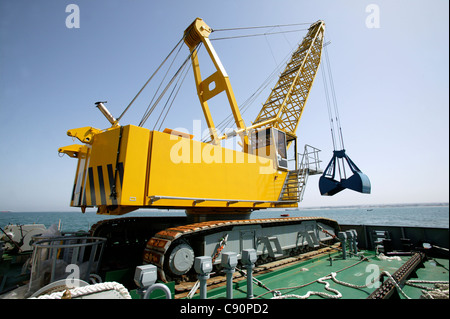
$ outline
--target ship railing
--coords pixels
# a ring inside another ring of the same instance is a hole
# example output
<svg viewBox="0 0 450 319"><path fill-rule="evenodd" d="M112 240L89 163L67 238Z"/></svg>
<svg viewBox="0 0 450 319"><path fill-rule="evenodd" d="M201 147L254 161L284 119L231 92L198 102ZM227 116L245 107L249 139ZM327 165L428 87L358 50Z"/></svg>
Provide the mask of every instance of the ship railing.
<svg viewBox="0 0 450 319"><path fill-rule="evenodd" d="M28 291L29 296L41 288L53 282L64 279L74 282L74 280L82 280L88 282L91 275L97 273L103 253L106 238L96 237L83 237L61 236L40 240L32 244L33 246L33 252L31 260L31 273Z"/></svg>

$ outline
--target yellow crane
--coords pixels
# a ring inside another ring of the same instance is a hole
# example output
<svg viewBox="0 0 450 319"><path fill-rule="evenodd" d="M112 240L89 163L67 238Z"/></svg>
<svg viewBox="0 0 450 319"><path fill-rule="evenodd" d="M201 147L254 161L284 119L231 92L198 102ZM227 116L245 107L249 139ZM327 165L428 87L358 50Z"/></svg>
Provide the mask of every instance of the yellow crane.
<svg viewBox="0 0 450 319"><path fill-rule="evenodd" d="M251 212L260 209L297 207L308 175L321 172L308 167L297 155L297 128L320 63L324 37L325 25L323 21L317 21L310 26L304 39L294 52L254 122L247 126L242 118L228 75L209 38L212 30L202 19L198 18L184 31L184 42L189 48L198 96L210 132L210 142L195 141L192 135L168 129L158 131L132 125L121 126L100 101L97 106L111 123L111 127L103 130L87 127L69 130L68 135L84 143L59 148L59 152L78 159L77 169L70 206L81 207L83 213L87 207L98 207L98 214L122 215L140 208L185 209L187 217L170 221L154 218L137 220L132 218L101 222L90 229L93 234L110 238L112 242L121 242L115 234L136 233L140 243L133 253L146 262L157 264L161 280L190 277L195 255L213 255L219 240L228 234L228 244L223 251L241 251L246 248L255 248L261 260L278 258L310 248L317 248L319 243L333 240L337 225L335 221L322 218L292 218L261 220L249 220ZM237 129L231 133L219 135L207 103L222 91L226 94ZM197 51L200 43L204 46L215 67L215 72L205 78L202 77ZM229 149L221 146L221 141L234 137L239 139L242 150ZM288 164L288 147L295 147L292 169Z"/></svg>
<svg viewBox="0 0 450 319"><path fill-rule="evenodd" d="M297 201L284 200L281 193L289 175L287 164L287 145L297 140L295 133L319 65L325 26L322 20L312 25L304 40L293 55L253 124L247 127L242 118L227 74L209 39L212 30L199 18L185 30L185 42L192 52L191 56L198 96L211 134L212 143L202 143L185 134L168 129L162 132L154 131L132 125L120 126L100 101L97 105L110 120L113 126L105 130L86 127L67 131L68 135L79 139L85 145L73 145L60 148L60 152L79 159L71 205L82 208L96 206L101 214L120 215L142 207L157 208L173 207L197 210L214 208L228 211L297 206ZM241 136L244 146L242 151L226 149L219 146L219 140L231 137L226 135L218 137L207 101L225 91L238 129L233 133ZM195 51L199 42L203 43L216 67L217 71L205 79L201 77L198 56Z"/></svg>

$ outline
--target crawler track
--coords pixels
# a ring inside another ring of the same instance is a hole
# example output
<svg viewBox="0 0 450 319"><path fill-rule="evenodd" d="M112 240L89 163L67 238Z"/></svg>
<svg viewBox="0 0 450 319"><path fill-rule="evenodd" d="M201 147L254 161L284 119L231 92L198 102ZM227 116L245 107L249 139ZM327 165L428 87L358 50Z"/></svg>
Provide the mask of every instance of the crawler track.
<svg viewBox="0 0 450 319"><path fill-rule="evenodd" d="M298 225L306 221L314 221L331 226L335 231L339 227L336 221L320 217L300 217L260 219L211 221L189 224L186 217L124 217L100 221L92 226L90 232L92 236L105 237L107 241L101 267L103 271L118 269L131 268L148 262L157 266L160 280L166 282L174 280L178 282L189 281L195 276L192 268L189 274L177 276L168 270L169 255L176 246L181 243L190 243L196 256L204 256L203 245L205 236L217 233L231 232L235 226L252 226L265 228L279 226ZM258 261L260 265L265 263L274 261L274 258L260 258ZM281 258L289 257L289 253L285 253L283 257L276 257Z"/></svg>
<svg viewBox="0 0 450 319"><path fill-rule="evenodd" d="M157 233L148 241L144 250L143 259L145 263L150 263L158 266L159 278L166 282L172 279L168 277L166 272L167 264L167 255L170 251L171 247L174 242L178 242L182 240L191 240L202 241L202 238L206 235L217 232L217 233L230 230L235 226L254 225L259 225L262 227L283 226L284 225L299 224L304 221L319 221L325 224L331 225L335 228L339 227L335 221L330 219L319 217L294 217L292 218L258 219L242 220L235 220L213 221L204 222L181 226L174 227L162 230Z"/></svg>

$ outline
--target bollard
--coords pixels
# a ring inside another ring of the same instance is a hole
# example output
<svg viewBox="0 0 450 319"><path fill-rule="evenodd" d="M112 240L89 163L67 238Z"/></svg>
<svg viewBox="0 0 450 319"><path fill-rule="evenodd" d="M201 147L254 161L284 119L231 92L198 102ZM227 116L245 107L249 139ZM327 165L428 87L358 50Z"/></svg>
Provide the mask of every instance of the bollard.
<svg viewBox="0 0 450 319"><path fill-rule="evenodd" d="M357 243L357 231L354 229L349 230L353 233L353 251L356 256L358 252Z"/></svg>
<svg viewBox="0 0 450 319"><path fill-rule="evenodd" d="M343 255L343 259L345 260L347 256L346 252L347 240L347 236L346 232L339 232L338 235L339 240L340 238L342 250Z"/></svg>
<svg viewBox="0 0 450 319"><path fill-rule="evenodd" d="M349 253L351 256L354 252L354 234L351 230L347 230L345 233L346 233L348 241L349 247Z"/></svg>
<svg viewBox="0 0 450 319"><path fill-rule="evenodd" d="M238 262L237 258L237 254L233 252L228 252L226 253L222 253L221 261L221 265L224 267L224 271L226 274L226 295L227 299L233 299L233 275Z"/></svg>
<svg viewBox="0 0 450 319"><path fill-rule="evenodd" d="M201 257L196 257L194 263L194 268L198 275L198 277L200 284L200 299L207 299L207 279L211 278L210 277L210 274L212 270L212 261L211 257L207 256L203 256Z"/></svg>
<svg viewBox="0 0 450 319"><path fill-rule="evenodd" d="M246 268L247 272L247 298L252 300L253 296L253 278L252 274L255 262L257 261L257 254L255 249L244 249L242 252L242 256L241 261L244 267Z"/></svg>

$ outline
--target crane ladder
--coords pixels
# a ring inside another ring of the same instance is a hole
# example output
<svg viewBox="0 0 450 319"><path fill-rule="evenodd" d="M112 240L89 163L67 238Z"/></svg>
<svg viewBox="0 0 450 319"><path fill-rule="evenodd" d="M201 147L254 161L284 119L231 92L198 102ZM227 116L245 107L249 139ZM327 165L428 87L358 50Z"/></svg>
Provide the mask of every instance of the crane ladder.
<svg viewBox="0 0 450 319"><path fill-rule="evenodd" d="M318 153L321 151L316 148L309 145L305 145L304 152L302 155L302 159L296 169L288 171L288 175L287 176L283 187L279 197L279 201L290 202L297 202L302 201L307 181L309 176L312 175L322 174L323 172L320 167L320 161Z"/></svg>

